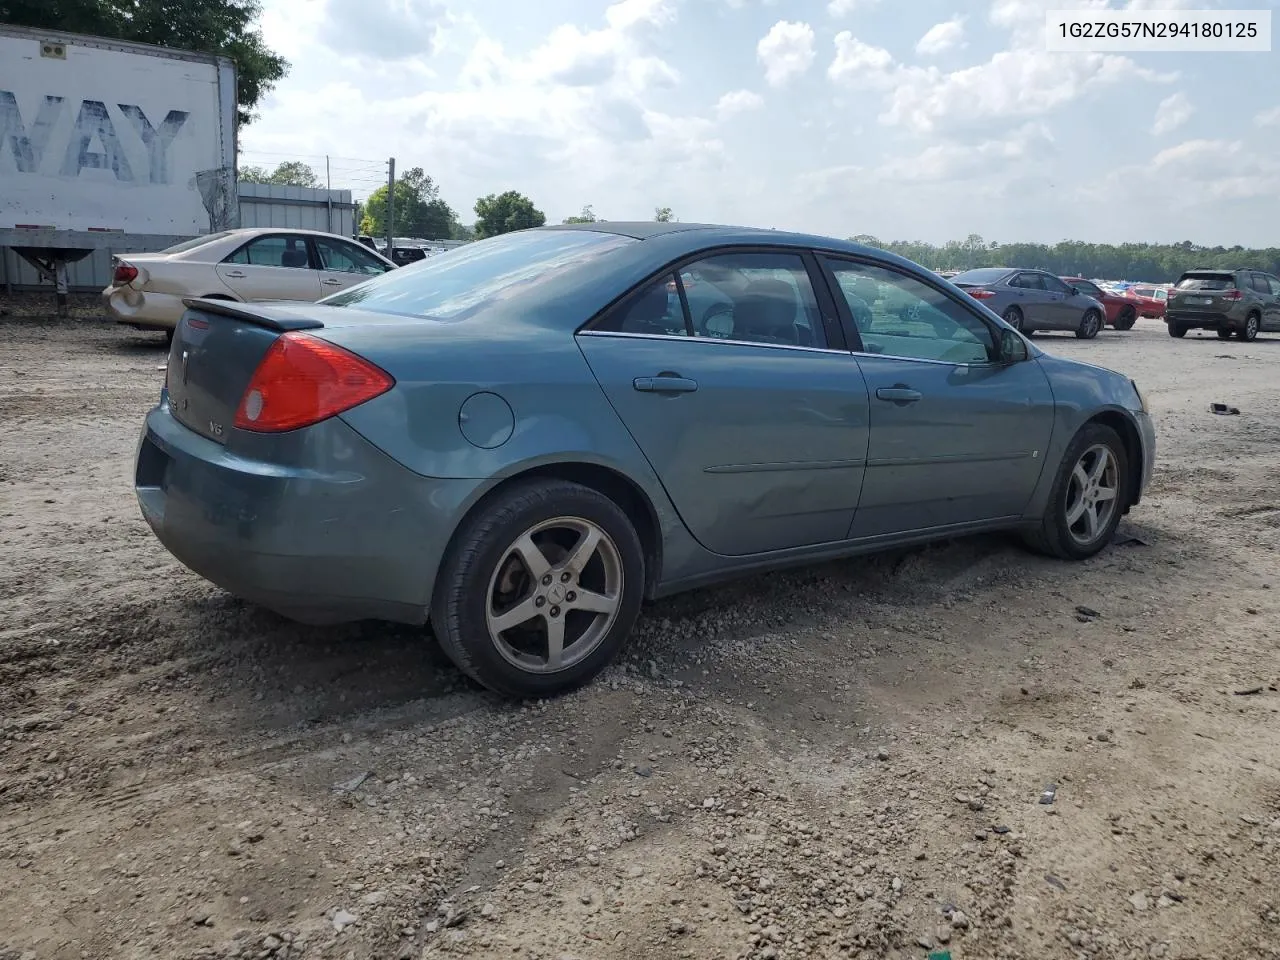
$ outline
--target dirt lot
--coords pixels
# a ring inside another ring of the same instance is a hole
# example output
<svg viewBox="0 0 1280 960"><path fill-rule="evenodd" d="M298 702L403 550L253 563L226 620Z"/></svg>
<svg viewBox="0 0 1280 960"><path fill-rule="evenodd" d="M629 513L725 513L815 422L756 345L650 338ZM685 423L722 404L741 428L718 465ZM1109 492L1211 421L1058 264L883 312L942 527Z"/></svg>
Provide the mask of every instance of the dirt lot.
<svg viewBox="0 0 1280 960"><path fill-rule="evenodd" d="M1045 335L1047 349L1130 372L1149 392L1163 448L1152 490L1121 531L1138 538L1080 566L1049 562L995 536L765 578L661 602L648 610L627 660L586 691L551 703L500 703L461 678L419 631L378 625L308 629L233 600L172 561L142 523L129 485L136 430L161 385L162 339L88 320L48 322L10 315L0 327L0 958L253 957L782 958L786 957L1147 958L1280 957L1280 389L1280 338L1224 343L1197 335L1174 342L1155 321L1090 342ZM1240 416L1211 416L1214 399L1237 405ZM1053 805L1038 802L1047 784L1058 785Z"/></svg>

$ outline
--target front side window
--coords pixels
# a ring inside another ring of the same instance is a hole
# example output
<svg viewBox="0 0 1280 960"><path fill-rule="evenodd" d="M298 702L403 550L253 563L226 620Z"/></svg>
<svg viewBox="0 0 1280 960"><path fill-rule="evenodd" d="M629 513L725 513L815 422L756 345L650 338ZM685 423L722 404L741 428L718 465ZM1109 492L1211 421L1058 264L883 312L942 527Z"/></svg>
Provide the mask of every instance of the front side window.
<svg viewBox="0 0 1280 960"><path fill-rule="evenodd" d="M1061 294L1065 296L1070 296L1072 292L1067 284L1055 277L1044 275L1039 275L1046 291Z"/></svg>
<svg viewBox="0 0 1280 960"><path fill-rule="evenodd" d="M310 259L305 238L298 237L276 236L264 236L252 240L227 257L224 262L246 265L310 269Z"/></svg>
<svg viewBox="0 0 1280 960"><path fill-rule="evenodd" d="M1102 290L1092 283L1083 281L1076 281L1069 285L1073 286L1085 295L1098 299L1104 296Z"/></svg>
<svg viewBox="0 0 1280 960"><path fill-rule="evenodd" d="M710 256L682 267L678 273L689 308L690 330L694 336L778 345L823 347L827 345L814 290L804 260L799 254L779 252L744 252Z"/></svg>
<svg viewBox="0 0 1280 960"><path fill-rule="evenodd" d="M1008 284L1012 287L1024 289L1043 290L1045 289L1044 279L1040 274L1032 273L1023 273L1018 275Z"/></svg>
<svg viewBox="0 0 1280 960"><path fill-rule="evenodd" d="M828 258L827 263L852 314L862 340L863 352L906 358L959 363L984 363L996 358L995 338L989 326L941 291L911 276L886 267Z"/></svg>
<svg viewBox="0 0 1280 960"><path fill-rule="evenodd" d="M356 245L324 238L315 238L315 244L320 257L322 270L351 273L372 276L376 276L386 272L386 266L366 250Z"/></svg>
<svg viewBox="0 0 1280 960"><path fill-rule="evenodd" d="M452 322L466 319L498 302L516 299L557 278L564 271L594 262L637 240L620 235L584 230L520 230L468 244L390 272L320 300L323 304L337 306L357 306L365 310Z"/></svg>

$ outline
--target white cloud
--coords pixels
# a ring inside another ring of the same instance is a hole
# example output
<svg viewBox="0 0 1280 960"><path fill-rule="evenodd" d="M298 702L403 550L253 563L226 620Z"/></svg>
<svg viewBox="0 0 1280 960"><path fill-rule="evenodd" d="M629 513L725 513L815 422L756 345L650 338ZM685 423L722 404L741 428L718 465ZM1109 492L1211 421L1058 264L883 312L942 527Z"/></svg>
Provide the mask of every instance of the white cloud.
<svg viewBox="0 0 1280 960"><path fill-rule="evenodd" d="M880 0L830 0L827 6L828 14L834 18L841 18L847 16L857 10L869 8L877 4Z"/></svg>
<svg viewBox="0 0 1280 960"><path fill-rule="evenodd" d="M932 144L914 156L897 158L883 164L876 173L885 180L924 182L950 182L970 180L979 177L998 177L1006 167L1029 161L1044 162L1052 157L1055 149L1053 135L1044 123L1033 122L1022 125L1002 139L986 140L976 144L958 140L950 140Z"/></svg>
<svg viewBox="0 0 1280 960"><path fill-rule="evenodd" d="M921 55L932 56L963 45L964 41L964 33L963 18L958 16L949 20L936 24L927 31L916 44L916 52Z"/></svg>
<svg viewBox="0 0 1280 960"><path fill-rule="evenodd" d="M716 113L719 119L725 120L735 115L760 109L764 104L763 98L758 94L745 88L724 93L719 99L716 105Z"/></svg>
<svg viewBox="0 0 1280 960"><path fill-rule="evenodd" d="M318 39L327 46L340 53L369 55L388 60L403 60L438 51L443 29L451 22L451 17L442 0L385 0L371 4L358 4L345 0L325 0L314 21L319 24Z"/></svg>
<svg viewBox="0 0 1280 960"><path fill-rule="evenodd" d="M880 122L927 134L941 128L972 127L991 120L1021 121L1044 115L1098 87L1118 84L1124 80L1171 81L1177 74L1162 75L1138 66L1128 57L1098 54L1055 54L1033 49L1017 49L998 52L987 62L949 72L933 67L909 66L897 63L888 51L859 40L846 30L835 37L836 56L828 69L828 78L841 85L884 90L888 102Z"/></svg>
<svg viewBox="0 0 1280 960"><path fill-rule="evenodd" d="M1280 126L1280 106L1276 106L1262 111L1255 115L1254 120L1255 124L1262 127L1273 126Z"/></svg>
<svg viewBox="0 0 1280 960"><path fill-rule="evenodd" d="M815 36L813 29L808 23L779 20L757 44L757 57L765 67L766 80L770 85L781 86L793 78L807 72L815 58L814 44Z"/></svg>
<svg viewBox="0 0 1280 960"><path fill-rule="evenodd" d="M1181 126L1189 120L1193 113L1194 109L1187 97L1180 91L1162 100L1157 108L1151 132L1155 135L1161 135L1171 132Z"/></svg>
<svg viewBox="0 0 1280 960"><path fill-rule="evenodd" d="M827 72L830 80L855 84L877 85L891 80L890 72L894 66L894 59L888 51L868 44L858 39L849 31L841 31L834 39L836 55Z"/></svg>

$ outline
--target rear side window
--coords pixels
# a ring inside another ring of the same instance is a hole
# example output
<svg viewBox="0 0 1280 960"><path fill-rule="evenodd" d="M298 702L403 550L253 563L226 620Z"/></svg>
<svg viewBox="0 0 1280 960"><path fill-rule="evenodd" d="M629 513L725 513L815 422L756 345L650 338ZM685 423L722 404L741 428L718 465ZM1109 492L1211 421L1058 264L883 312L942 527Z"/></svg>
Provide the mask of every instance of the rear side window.
<svg viewBox="0 0 1280 960"><path fill-rule="evenodd" d="M1233 273L1199 273L1197 274L1184 274L1177 283L1176 290L1226 290L1235 288L1235 278Z"/></svg>
<svg viewBox="0 0 1280 960"><path fill-rule="evenodd" d="M227 257L223 262L246 265L310 269L310 257L305 238L293 236L264 236L252 240Z"/></svg>
<svg viewBox="0 0 1280 960"><path fill-rule="evenodd" d="M1254 290L1264 295L1270 295L1270 285L1264 275L1256 274L1251 274L1251 283Z"/></svg>
<svg viewBox="0 0 1280 960"><path fill-rule="evenodd" d="M476 314L496 302L513 299L531 291L556 274L597 260L636 240L623 236L583 230L521 230L465 245L387 273L319 301L326 305L355 307L376 312L422 317L442 321L459 321Z"/></svg>

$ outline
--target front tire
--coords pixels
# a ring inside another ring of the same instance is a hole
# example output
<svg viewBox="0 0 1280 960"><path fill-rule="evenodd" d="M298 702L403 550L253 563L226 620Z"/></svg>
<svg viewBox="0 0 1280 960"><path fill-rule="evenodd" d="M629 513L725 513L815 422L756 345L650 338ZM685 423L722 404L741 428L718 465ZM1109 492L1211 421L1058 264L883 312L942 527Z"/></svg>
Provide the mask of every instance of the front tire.
<svg viewBox="0 0 1280 960"><path fill-rule="evenodd" d="M463 672L494 692L516 698L542 698L565 693L590 681L613 660L633 627L640 609L645 573L643 549L633 523L613 501L591 488L560 480L537 480L511 485L464 522L446 554L435 589L430 620L443 650Z"/></svg>
<svg viewBox="0 0 1280 960"><path fill-rule="evenodd" d="M1092 339L1097 337L1102 325L1102 316L1095 310L1088 310L1082 317L1078 327L1075 332L1076 339Z"/></svg>
<svg viewBox="0 0 1280 960"><path fill-rule="evenodd" d="M1187 328L1177 323L1168 323L1168 332L1171 337L1176 338L1184 338L1187 332Z"/></svg>
<svg viewBox="0 0 1280 960"><path fill-rule="evenodd" d="M1063 560L1082 560L1096 555L1109 543L1127 505L1127 492L1130 488L1130 466L1126 449L1119 435L1111 428L1099 423L1090 423L1081 429L1067 449L1059 468L1044 516L1036 529L1025 535L1026 542L1034 550Z"/></svg>
<svg viewBox="0 0 1280 960"><path fill-rule="evenodd" d="M1239 337L1242 341L1251 342L1255 340L1258 334L1260 327L1260 319L1259 314L1252 313L1247 316L1244 327L1238 333Z"/></svg>

